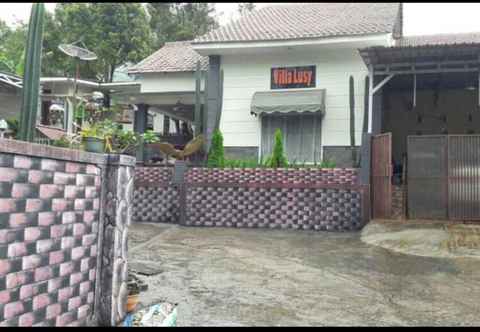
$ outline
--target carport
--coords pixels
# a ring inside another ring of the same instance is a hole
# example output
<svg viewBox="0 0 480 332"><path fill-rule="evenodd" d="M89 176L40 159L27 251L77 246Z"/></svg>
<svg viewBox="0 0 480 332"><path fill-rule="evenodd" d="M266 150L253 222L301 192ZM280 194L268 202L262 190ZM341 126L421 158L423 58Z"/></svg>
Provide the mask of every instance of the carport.
<svg viewBox="0 0 480 332"><path fill-rule="evenodd" d="M451 39L410 37L402 39L394 47L374 47L360 50L361 55L369 70L370 82L375 82L369 90L369 132L371 136L371 155L370 176L373 218L389 218L400 215L408 218L433 219L480 220L480 186L476 185L480 180L480 112L479 83L480 45L478 36L463 36L458 40Z"/></svg>

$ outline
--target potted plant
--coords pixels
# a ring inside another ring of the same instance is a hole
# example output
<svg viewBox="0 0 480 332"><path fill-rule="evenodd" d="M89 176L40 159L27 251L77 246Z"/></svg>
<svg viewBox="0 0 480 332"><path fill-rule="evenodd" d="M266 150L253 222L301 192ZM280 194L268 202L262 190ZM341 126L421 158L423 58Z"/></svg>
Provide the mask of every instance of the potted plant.
<svg viewBox="0 0 480 332"><path fill-rule="evenodd" d="M145 151L145 160L149 160L157 154L155 154L156 150L155 148L152 144L158 143L160 141L158 137L154 132L153 130L147 130L141 137L143 141L145 148L144 153Z"/></svg>
<svg viewBox="0 0 480 332"><path fill-rule="evenodd" d="M113 153L128 154L133 154L135 151L135 147L138 147L139 139L136 133L129 131L119 129L115 129L113 132L106 137L107 143L107 152Z"/></svg>
<svg viewBox="0 0 480 332"><path fill-rule="evenodd" d="M80 134L85 145L85 150L89 152L103 153L105 149L105 137L101 126L97 124L92 125L86 125L81 129Z"/></svg>

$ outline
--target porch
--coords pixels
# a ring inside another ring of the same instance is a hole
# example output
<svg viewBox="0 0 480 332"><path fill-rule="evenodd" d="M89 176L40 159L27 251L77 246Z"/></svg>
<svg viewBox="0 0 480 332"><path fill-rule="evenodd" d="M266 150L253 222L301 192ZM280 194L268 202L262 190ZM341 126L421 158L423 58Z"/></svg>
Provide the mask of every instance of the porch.
<svg viewBox="0 0 480 332"><path fill-rule="evenodd" d="M374 47L359 51L369 69L370 81L374 83L369 92L369 132L364 141L364 154L369 160L363 162L363 180L371 183L372 197L372 218L398 218L460 220L480 220L480 155L480 139L479 86L480 44L475 43L424 45L413 45L406 43L391 47Z"/></svg>

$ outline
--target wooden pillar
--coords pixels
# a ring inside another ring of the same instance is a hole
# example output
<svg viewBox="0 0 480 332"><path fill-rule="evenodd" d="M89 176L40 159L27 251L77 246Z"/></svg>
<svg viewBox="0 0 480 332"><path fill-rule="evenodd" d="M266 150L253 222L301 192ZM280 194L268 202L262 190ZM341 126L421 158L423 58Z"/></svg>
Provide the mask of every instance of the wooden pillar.
<svg viewBox="0 0 480 332"><path fill-rule="evenodd" d="M138 109L135 113L134 120L134 132L140 134L146 133L145 132L147 127L148 115L148 105L144 104L139 104L137 105ZM144 163L144 152L145 148L143 142L142 142L139 147L138 147L136 156L137 158L137 163Z"/></svg>

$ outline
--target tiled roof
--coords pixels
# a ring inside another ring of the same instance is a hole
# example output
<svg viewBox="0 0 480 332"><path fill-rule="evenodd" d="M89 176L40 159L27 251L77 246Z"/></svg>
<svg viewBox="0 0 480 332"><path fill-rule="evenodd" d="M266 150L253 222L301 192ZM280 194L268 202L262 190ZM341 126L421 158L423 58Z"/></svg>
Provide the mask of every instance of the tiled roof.
<svg viewBox="0 0 480 332"><path fill-rule="evenodd" d="M469 44L480 43L480 32L472 32L470 33L464 33L442 34L428 35L414 36L410 36L404 37L398 40L395 46L398 47L428 46L429 45L444 45L465 44Z"/></svg>
<svg viewBox="0 0 480 332"><path fill-rule="evenodd" d="M398 18L400 3L306 3L298 4L270 6L259 9L225 26L221 27L194 40L194 43L206 43L283 40L315 38L380 33L392 33Z"/></svg>
<svg viewBox="0 0 480 332"><path fill-rule="evenodd" d="M180 42L167 42L163 47L128 70L129 74L152 72L188 72L195 71L197 62L200 60L202 70L207 70L208 66L208 57L202 56L195 51L193 49L190 41L184 41Z"/></svg>

